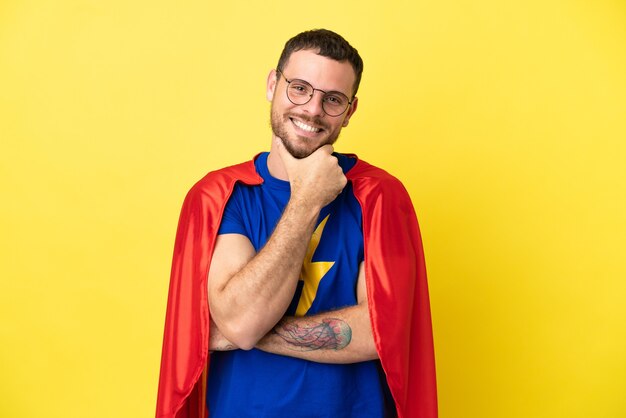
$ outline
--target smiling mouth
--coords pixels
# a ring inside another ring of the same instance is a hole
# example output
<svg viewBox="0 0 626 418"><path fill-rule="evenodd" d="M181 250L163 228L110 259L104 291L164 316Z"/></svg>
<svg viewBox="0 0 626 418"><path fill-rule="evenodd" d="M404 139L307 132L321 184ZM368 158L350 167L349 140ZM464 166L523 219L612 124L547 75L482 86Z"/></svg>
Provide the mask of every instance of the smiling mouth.
<svg viewBox="0 0 626 418"><path fill-rule="evenodd" d="M291 118L290 119L295 126L306 132L313 133L318 133L322 131L323 129L312 126L298 120Z"/></svg>

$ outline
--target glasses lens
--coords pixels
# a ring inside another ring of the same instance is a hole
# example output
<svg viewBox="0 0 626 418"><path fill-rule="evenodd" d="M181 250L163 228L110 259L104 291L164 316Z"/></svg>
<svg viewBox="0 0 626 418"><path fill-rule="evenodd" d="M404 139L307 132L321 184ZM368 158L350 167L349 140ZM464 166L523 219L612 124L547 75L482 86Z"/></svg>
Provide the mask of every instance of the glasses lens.
<svg viewBox="0 0 626 418"><path fill-rule="evenodd" d="M330 116L338 116L345 112L349 104L349 98L342 93L338 92L329 92L324 95L323 100L323 108L325 112Z"/></svg>
<svg viewBox="0 0 626 418"><path fill-rule="evenodd" d="M289 84L287 88L287 93L288 97L294 104L301 105L307 103L311 98L313 94L313 87L308 83L302 80L294 79Z"/></svg>
<svg viewBox="0 0 626 418"><path fill-rule="evenodd" d="M298 79L294 79L289 81L285 78L288 84L286 90L288 99L294 104L299 105L304 105L310 101L314 94L315 90L308 82ZM324 112L330 116L338 116L344 113L350 104L347 96L340 92L333 91L324 94L322 101Z"/></svg>

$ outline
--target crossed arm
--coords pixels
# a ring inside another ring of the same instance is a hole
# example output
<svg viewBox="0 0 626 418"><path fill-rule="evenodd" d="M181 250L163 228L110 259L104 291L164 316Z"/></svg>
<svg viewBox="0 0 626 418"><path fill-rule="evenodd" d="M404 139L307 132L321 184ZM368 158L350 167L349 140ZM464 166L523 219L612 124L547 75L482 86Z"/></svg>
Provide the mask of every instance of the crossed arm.
<svg viewBox="0 0 626 418"><path fill-rule="evenodd" d="M378 358L373 339L369 317L364 269L361 262L357 284L357 305L306 317L284 317L263 337L257 342L255 347L266 352L325 363L350 363L370 360ZM210 339L210 351L225 351L239 348L226 338L217 326L212 321Z"/></svg>
<svg viewBox="0 0 626 418"><path fill-rule="evenodd" d="M283 317L295 293L306 250L321 208L332 201L346 185L347 181L330 145L323 145L306 158L296 159L284 149L279 139L275 139L272 152L277 153L291 185L291 197L274 231L263 248L257 253L248 238L239 234L224 234L217 237L208 277L209 308L211 316L210 349L219 350L240 348L246 350L256 347L264 351L321 362L346 363L368 360L377 357L370 324L363 266L360 267L357 287L357 305L309 317Z"/></svg>

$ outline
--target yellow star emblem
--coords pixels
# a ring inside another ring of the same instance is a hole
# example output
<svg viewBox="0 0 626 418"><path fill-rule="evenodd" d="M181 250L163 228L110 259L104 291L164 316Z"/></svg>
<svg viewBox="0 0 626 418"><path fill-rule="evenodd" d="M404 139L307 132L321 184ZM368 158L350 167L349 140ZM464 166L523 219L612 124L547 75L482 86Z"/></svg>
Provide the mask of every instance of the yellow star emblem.
<svg viewBox="0 0 626 418"><path fill-rule="evenodd" d="M328 215L322 220L313 233L307 249L300 275L300 280L304 281L302 292L295 314L297 316L304 316L310 308L316 296L320 281L333 266L335 262L312 262L313 256L318 246L325 226L330 215Z"/></svg>

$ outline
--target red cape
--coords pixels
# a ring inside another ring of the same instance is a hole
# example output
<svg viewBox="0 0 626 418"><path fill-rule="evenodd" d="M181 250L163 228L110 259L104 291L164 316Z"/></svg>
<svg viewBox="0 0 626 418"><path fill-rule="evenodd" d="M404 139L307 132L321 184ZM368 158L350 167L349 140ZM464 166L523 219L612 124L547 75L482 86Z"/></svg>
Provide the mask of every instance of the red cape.
<svg viewBox="0 0 626 418"><path fill-rule="evenodd" d="M437 406L434 355L430 310L422 243L415 213L407 192L398 180L384 171L358 159L356 165L345 175L352 182L354 194L362 208L366 283L373 334L377 351L400 418L437 418ZM256 173L253 160L210 173L193 186L185 198L180 217L175 243L165 327L156 414L156 418L206 418L207 414L205 397L208 367L209 317L207 279L215 240L224 208L236 182L252 185L263 183L262 178Z"/></svg>

